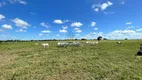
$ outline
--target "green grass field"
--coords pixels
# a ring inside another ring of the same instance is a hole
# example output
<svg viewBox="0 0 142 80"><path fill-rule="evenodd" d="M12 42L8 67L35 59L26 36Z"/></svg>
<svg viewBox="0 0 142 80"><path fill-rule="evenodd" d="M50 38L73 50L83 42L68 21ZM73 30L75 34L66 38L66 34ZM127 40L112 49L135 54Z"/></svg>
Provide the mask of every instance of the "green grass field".
<svg viewBox="0 0 142 80"><path fill-rule="evenodd" d="M122 44L118 46L116 45L116 41L100 41L100 43L96 46L85 46L85 42L83 42L84 45L80 47L76 47L60 48L57 47L57 41L53 41L47 42L51 46L48 48L44 48L40 46L42 45L36 45L34 44L38 42L4 42L0 44L0 80L142 80L142 57L134 55L138 52L141 42L142 44L142 41L138 40L139 41L135 41L131 40L133 41L122 41L121 40ZM41 42L39 43L43 43L45 42Z"/></svg>

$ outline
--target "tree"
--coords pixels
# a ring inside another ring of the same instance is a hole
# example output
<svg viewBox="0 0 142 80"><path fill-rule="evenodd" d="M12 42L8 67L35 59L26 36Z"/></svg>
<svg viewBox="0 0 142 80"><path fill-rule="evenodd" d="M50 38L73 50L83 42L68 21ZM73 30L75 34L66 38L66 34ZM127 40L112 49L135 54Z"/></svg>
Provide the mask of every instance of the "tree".
<svg viewBox="0 0 142 80"><path fill-rule="evenodd" d="M56 39L53 39L53 41L56 41Z"/></svg>
<svg viewBox="0 0 142 80"><path fill-rule="evenodd" d="M2 41L0 41L0 44L2 44Z"/></svg>
<svg viewBox="0 0 142 80"><path fill-rule="evenodd" d="M125 38L125 40L128 40L128 38Z"/></svg>
<svg viewBox="0 0 142 80"><path fill-rule="evenodd" d="M103 38L100 36L96 39L99 41Z"/></svg>
<svg viewBox="0 0 142 80"><path fill-rule="evenodd" d="M103 38L103 40L109 40L107 38Z"/></svg>
<svg viewBox="0 0 142 80"><path fill-rule="evenodd" d="M84 38L80 39L83 40L87 40Z"/></svg>

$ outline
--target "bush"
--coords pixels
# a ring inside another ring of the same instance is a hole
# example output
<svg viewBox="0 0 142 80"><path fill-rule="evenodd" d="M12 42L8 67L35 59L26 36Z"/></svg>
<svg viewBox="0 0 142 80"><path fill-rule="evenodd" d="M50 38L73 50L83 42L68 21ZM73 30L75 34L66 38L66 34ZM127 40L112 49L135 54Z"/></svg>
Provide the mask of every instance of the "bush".
<svg viewBox="0 0 142 80"><path fill-rule="evenodd" d="M84 38L80 39L83 40L87 40Z"/></svg>

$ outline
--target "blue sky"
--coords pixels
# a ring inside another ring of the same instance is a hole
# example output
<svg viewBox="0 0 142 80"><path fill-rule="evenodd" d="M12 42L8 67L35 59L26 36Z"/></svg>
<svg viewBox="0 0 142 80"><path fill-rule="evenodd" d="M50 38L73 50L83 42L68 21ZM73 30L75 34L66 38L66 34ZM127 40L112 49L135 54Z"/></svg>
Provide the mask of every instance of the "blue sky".
<svg viewBox="0 0 142 80"><path fill-rule="evenodd" d="M95 39L99 36L102 36L106 38L113 39L122 39L126 38L131 39L142 39L142 35L141 37L142 31L142 19L141 0L89 0L0 0L0 40L15 39L63 39L72 38L72 37L80 39L80 38Z"/></svg>

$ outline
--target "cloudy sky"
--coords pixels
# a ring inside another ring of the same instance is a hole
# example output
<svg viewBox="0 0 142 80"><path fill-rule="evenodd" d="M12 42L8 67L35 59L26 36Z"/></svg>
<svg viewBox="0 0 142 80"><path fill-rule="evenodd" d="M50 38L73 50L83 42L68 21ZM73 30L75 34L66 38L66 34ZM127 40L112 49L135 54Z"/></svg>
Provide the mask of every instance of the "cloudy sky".
<svg viewBox="0 0 142 80"><path fill-rule="evenodd" d="M81 38L94 39L98 37L98 36L102 36L111 39L122 39L126 38L131 39L142 39L142 9L141 0L0 0L0 40L15 39L64 39L73 37L76 38Z"/></svg>

